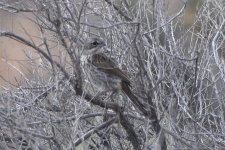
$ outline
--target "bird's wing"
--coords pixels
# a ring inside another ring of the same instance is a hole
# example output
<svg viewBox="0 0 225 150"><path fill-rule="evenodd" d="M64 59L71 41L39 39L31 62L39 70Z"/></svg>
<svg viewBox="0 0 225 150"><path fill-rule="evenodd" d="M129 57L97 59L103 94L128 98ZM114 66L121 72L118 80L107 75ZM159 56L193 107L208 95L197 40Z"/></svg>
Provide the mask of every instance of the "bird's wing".
<svg viewBox="0 0 225 150"><path fill-rule="evenodd" d="M130 84L130 81L126 73L124 72L119 68L117 66L113 61L113 60L103 54L94 54L92 57L91 63L100 70L108 74L109 74L120 77L121 79L129 84Z"/></svg>

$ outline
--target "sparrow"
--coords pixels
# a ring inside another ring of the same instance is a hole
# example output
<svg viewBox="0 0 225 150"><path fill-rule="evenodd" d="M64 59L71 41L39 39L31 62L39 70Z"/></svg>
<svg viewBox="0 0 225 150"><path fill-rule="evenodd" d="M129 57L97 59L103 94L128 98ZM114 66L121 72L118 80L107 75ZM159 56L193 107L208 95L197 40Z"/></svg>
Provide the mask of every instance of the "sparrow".
<svg viewBox="0 0 225 150"><path fill-rule="evenodd" d="M85 69L92 83L102 91L111 91L115 92L120 90L124 92L138 109L141 110L145 109L145 107L133 93L132 94L131 87L131 82L127 74L127 73L120 69L114 60L106 55L104 51L103 47L107 45L105 43L102 39L98 38L91 38L91 39L87 41L84 45L82 54L85 64Z"/></svg>

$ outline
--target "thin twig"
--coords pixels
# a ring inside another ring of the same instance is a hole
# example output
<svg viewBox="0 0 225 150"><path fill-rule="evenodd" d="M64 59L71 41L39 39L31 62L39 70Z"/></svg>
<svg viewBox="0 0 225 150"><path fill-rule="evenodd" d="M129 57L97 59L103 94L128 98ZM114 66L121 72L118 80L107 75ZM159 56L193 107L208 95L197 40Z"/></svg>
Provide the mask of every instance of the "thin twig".
<svg viewBox="0 0 225 150"><path fill-rule="evenodd" d="M181 15L181 14L184 10L186 6L186 3L184 3L184 4L180 11L174 16L165 23L160 26L157 27L151 30L144 33L143 34L143 35L148 34L154 32L154 31L159 29L165 26L171 22L179 16Z"/></svg>
<svg viewBox="0 0 225 150"><path fill-rule="evenodd" d="M92 135L98 131L110 126L112 124L118 122L117 118L115 117L111 119L96 127L86 133L80 138L78 139L74 142L75 146L77 146L87 139Z"/></svg>

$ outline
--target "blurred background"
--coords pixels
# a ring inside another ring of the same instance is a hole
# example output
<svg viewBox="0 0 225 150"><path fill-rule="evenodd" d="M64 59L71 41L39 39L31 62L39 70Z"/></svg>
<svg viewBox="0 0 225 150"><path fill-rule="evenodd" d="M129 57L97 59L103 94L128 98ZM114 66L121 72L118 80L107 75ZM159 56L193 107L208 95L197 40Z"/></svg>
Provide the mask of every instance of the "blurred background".
<svg viewBox="0 0 225 150"><path fill-rule="evenodd" d="M23 51L28 49L24 45L19 43L14 40L7 38L0 37L0 41L0 85L4 85L6 81L10 81L13 85L16 81L19 81L21 74L22 73L26 74L27 70L29 67L26 63L26 58ZM40 34L38 29L36 25L29 20L33 16L29 13L10 13L6 11L1 10L0 13L0 30L3 31L8 31L13 32L27 39L31 39L36 43L38 43L38 37L40 37ZM183 17L184 23L185 28L189 28L192 24L194 20L196 9L197 8L199 4L199 0L189 0L186 7ZM168 0L168 8L171 16L175 15L181 8L182 6L182 1L180 0ZM16 0L11 0L10 3L18 3L18 1ZM38 62L38 56L34 56L37 60ZM27 1L23 1L24 4Z"/></svg>

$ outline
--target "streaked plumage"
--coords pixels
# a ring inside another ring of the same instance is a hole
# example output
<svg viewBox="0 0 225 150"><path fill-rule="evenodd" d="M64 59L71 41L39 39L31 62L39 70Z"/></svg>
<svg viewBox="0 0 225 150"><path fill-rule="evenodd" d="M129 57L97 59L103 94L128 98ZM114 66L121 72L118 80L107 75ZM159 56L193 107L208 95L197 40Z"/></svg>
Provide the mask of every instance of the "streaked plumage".
<svg viewBox="0 0 225 150"><path fill-rule="evenodd" d="M118 90L122 90L131 100L139 109L144 109L144 106L138 99L131 91L130 89L131 83L126 73L121 70L112 59L108 57L102 52L102 47L106 45L105 44L102 40L96 38L92 38L89 42L85 44L83 54L87 56L86 59L86 65L85 63L86 68L85 68L92 83L98 87L103 91L110 90L114 91Z"/></svg>

